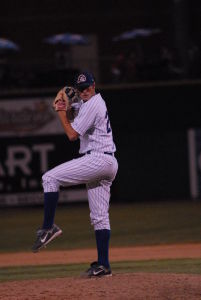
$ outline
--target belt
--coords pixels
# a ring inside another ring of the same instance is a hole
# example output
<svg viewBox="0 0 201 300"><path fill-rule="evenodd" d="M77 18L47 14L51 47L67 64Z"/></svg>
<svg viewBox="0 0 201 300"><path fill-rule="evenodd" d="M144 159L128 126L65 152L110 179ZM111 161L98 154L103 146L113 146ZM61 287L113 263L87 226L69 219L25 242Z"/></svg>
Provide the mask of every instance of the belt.
<svg viewBox="0 0 201 300"><path fill-rule="evenodd" d="M113 153L111 152L102 152L105 154L113 156ZM91 154L91 152L93 151L89 150L84 154Z"/></svg>

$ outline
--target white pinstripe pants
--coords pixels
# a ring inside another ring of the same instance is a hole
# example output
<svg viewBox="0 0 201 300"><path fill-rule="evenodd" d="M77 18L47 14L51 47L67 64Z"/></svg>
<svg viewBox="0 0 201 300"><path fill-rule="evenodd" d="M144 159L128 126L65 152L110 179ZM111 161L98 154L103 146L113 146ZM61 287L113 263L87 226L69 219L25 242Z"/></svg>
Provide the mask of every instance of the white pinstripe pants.
<svg viewBox="0 0 201 300"><path fill-rule="evenodd" d="M87 154L80 158L74 159L70 161L64 163L50 170L43 175L42 181L44 192L55 192L59 191L60 186L69 186L79 184L86 184L87 189L91 223L94 227L95 230L110 229L109 212L110 189L112 182L115 178L118 168L118 164L116 158L110 155L92 152L91 154Z"/></svg>

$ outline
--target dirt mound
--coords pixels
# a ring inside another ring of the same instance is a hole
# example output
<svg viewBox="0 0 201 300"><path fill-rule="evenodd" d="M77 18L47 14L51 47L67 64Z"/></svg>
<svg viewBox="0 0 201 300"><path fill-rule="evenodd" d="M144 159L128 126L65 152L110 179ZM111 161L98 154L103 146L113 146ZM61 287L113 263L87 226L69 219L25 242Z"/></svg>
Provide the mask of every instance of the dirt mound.
<svg viewBox="0 0 201 300"><path fill-rule="evenodd" d="M39 280L31 280L7 282L0 284L0 300L33 300L35 299L62 300L74 299L79 300L92 299L129 300L127 299L144 300L165 300L169 299L174 300L196 300L201 299L201 276L197 275L177 274L129 273L125 274L115 274L111 277L91 279L75 278L74 277ZM30 253L20 253L0 254L0 266L36 265L53 264L82 263L92 261L96 259L96 249L83 249L81 250L55 251L42 251L36 254ZM121 261L155 259L182 258L201 258L201 244L184 244L182 245L172 245L154 246L138 247L112 248L110 252L110 257L111 261Z"/></svg>
<svg viewBox="0 0 201 300"><path fill-rule="evenodd" d="M0 299L19 300L32 300L36 299L63 300L74 299L79 300L98 299L125 300L129 299L142 300L163 300L167 299L176 300L196 300L201 299L201 277L196 275L156 274L144 274L140 273L136 274L116 274L111 277L106 278L94 279L66 278L45 280L38 280L15 282L5 283L0 286Z"/></svg>

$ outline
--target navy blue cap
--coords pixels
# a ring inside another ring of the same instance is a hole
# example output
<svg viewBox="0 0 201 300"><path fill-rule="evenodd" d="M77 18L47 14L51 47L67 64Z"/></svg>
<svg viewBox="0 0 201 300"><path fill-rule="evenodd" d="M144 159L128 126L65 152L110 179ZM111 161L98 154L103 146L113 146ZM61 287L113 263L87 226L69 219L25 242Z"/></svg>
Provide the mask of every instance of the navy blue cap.
<svg viewBox="0 0 201 300"><path fill-rule="evenodd" d="M81 72L83 73L79 73L75 78L75 87L79 90L81 91L87 88L92 85L95 81L94 77L91 73L87 72Z"/></svg>

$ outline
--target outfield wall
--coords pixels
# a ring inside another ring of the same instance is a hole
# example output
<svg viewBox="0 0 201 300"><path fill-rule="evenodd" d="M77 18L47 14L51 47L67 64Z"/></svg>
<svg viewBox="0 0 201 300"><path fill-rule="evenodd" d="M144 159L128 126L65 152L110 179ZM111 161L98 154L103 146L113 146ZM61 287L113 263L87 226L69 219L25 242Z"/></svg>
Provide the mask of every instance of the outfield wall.
<svg viewBox="0 0 201 300"><path fill-rule="evenodd" d="M201 94L201 84L183 84L176 84L152 85L142 86L138 85L121 88L112 87L108 88L98 87L105 99L108 107L115 141L117 148L116 156L119 162L119 171L112 187L112 201L132 201L166 199L181 199L200 198L200 188L197 189L197 194L193 194L192 185L192 165L189 160L189 139L189 129L198 130L201 126L201 101L199 101ZM55 93L54 91L37 91L23 91L13 94L5 93L1 95L0 106L0 205L12 205L42 203L41 175L47 170L59 164L76 156L79 148L79 142L69 142L65 135L50 105ZM85 186L80 186L62 190L60 202L87 201ZM196 180L193 184L199 184L199 166L196 156L200 151L198 147L194 157L196 173ZM195 143L198 143L200 138L197 134Z"/></svg>

